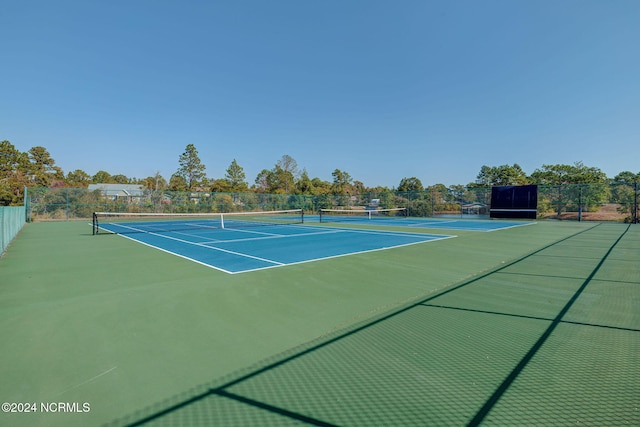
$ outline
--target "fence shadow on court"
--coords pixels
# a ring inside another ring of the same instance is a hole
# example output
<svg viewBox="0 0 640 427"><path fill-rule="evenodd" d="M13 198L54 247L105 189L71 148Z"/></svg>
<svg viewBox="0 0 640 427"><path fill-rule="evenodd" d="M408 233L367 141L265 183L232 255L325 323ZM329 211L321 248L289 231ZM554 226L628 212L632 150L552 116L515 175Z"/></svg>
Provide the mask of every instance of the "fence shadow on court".
<svg viewBox="0 0 640 427"><path fill-rule="evenodd" d="M597 226L579 232L436 294L421 298L391 312L383 314L266 360L260 364L198 387L115 421L109 425L322 425L478 425L487 420L500 423L574 423L580 407L567 411L556 400L556 393L566 393L568 389L549 390L536 396L537 402L526 402L542 417L534 421L526 411L518 411L521 389L510 390L516 380L549 383L556 363L562 375L581 375L589 361L582 363L580 354L568 361L555 349L567 345L578 345L588 336L604 344L589 349L598 352L595 358L618 358L626 363L637 363L636 358L628 356L640 348L640 330L635 323L590 323L568 315L586 289L605 282L597 276L629 229L598 234ZM603 241L601 254L591 257L588 267L576 270L569 279L565 268L551 266L538 275L529 274L560 246L569 243L579 245L580 238L587 235ZM638 422L640 415L628 409L620 411L620 401L632 401L638 390L638 368L625 371L627 377L601 389L603 405L618 403L613 409L587 417L587 423L611 420ZM627 345L622 353L612 354L610 339L623 339ZM535 357L550 364L541 368L529 365ZM522 375L525 368L535 375ZM531 393L525 391L525 399L532 399ZM542 373L539 379L535 374L540 368ZM543 347L554 349L546 354ZM524 419L513 419L521 413ZM625 281L610 280L621 285ZM625 282L636 287L638 283Z"/></svg>

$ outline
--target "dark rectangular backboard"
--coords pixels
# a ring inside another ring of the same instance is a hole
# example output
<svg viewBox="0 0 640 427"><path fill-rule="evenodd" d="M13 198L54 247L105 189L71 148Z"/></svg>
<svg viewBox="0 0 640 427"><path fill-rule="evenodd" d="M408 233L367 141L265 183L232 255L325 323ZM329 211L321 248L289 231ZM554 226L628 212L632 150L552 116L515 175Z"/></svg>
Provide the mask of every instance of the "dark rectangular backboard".
<svg viewBox="0 0 640 427"><path fill-rule="evenodd" d="M512 218L535 219L537 214L537 196L538 192L537 185L526 185L522 186L496 186L492 187L490 218Z"/></svg>

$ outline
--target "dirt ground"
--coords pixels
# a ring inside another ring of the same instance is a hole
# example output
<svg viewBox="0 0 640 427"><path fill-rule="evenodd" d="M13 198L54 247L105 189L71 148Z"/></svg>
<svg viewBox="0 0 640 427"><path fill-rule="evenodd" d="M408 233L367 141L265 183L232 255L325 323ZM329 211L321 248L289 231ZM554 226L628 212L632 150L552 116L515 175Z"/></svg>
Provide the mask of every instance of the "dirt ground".
<svg viewBox="0 0 640 427"><path fill-rule="evenodd" d="M617 210L621 206L618 204L605 204L599 210L592 212L582 212L582 220L593 221L623 221L630 213L621 213ZM578 216L578 212L569 212L561 214L560 216L554 214L546 214L543 218L554 219L573 220L577 220Z"/></svg>

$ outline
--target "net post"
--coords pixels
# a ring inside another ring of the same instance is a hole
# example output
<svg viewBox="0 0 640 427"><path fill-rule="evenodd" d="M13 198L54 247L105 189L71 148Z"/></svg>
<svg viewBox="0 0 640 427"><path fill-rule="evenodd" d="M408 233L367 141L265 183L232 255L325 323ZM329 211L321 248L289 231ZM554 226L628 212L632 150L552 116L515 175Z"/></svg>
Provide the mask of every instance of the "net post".
<svg viewBox="0 0 640 427"><path fill-rule="evenodd" d="M96 212L93 212L92 217L92 234L95 235L97 234L98 230L98 221Z"/></svg>
<svg viewBox="0 0 640 427"><path fill-rule="evenodd" d="M225 228L224 221L224 214L222 213L220 213L220 219L221 229L224 229Z"/></svg>
<svg viewBox="0 0 640 427"><path fill-rule="evenodd" d="M302 209L301 212L301 223L304 224L304 209Z"/></svg>

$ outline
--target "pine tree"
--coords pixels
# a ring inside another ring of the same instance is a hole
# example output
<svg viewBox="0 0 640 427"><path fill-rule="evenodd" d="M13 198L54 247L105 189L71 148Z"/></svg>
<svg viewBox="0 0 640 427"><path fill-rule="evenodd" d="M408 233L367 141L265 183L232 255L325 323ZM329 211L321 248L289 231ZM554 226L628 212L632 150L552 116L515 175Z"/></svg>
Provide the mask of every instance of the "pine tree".
<svg viewBox="0 0 640 427"><path fill-rule="evenodd" d="M205 177L205 172L206 168L204 164L201 163L197 150L193 144L187 144L184 154L180 155L179 162L180 167L176 174L180 176L185 180L188 191L193 191L201 182Z"/></svg>

